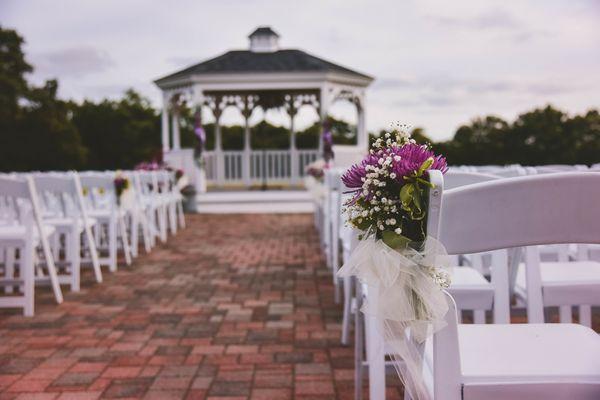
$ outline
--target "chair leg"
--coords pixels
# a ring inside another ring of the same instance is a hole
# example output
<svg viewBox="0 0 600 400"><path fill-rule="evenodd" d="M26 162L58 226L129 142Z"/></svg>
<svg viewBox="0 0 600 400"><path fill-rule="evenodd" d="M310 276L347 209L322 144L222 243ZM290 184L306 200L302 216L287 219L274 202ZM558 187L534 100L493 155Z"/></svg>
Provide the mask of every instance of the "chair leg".
<svg viewBox="0 0 600 400"><path fill-rule="evenodd" d="M92 233L92 229L88 226L85 226L84 232L89 251L95 276L96 282L101 283L103 280L100 265L98 252L95 239ZM98 223L95 227L99 225Z"/></svg>
<svg viewBox="0 0 600 400"><path fill-rule="evenodd" d="M34 315L35 297L34 293L35 289L34 259L34 252L33 243L28 240L22 250L20 262L20 271L23 281L23 293L25 302L23 308L24 316L30 317Z"/></svg>
<svg viewBox="0 0 600 400"><path fill-rule="evenodd" d="M341 342L343 345L347 345L350 331L351 306L352 301L351 288L351 277L343 277L344 306L343 310L342 333Z"/></svg>
<svg viewBox="0 0 600 400"><path fill-rule="evenodd" d="M64 241L68 244L67 254L68 252L68 263L70 264L71 274L71 290L75 292L80 291L80 270L81 266L80 259L80 238L77 226L74 226L70 233L68 240Z"/></svg>
<svg viewBox="0 0 600 400"><path fill-rule="evenodd" d="M179 219L179 224L181 228L186 228L185 217L183 210L182 202L178 200L177 204L177 208Z"/></svg>
<svg viewBox="0 0 600 400"><path fill-rule="evenodd" d="M168 208L169 216L170 229L172 234L176 234L177 230L177 222L176 207L176 203L171 203L173 204L169 204Z"/></svg>
<svg viewBox="0 0 600 400"><path fill-rule="evenodd" d="M57 272L54 262L54 260L50 246L46 237L40 234L40 239L43 252L51 284L57 303L60 304L63 302L63 297L62 293L58 279Z"/></svg>
<svg viewBox="0 0 600 400"><path fill-rule="evenodd" d="M16 249L8 246L5 250L6 257L5 258L5 274L7 279L13 279L14 277L15 259L15 255ZM11 286L5 286L4 291L8 294L13 293L15 287Z"/></svg>
<svg viewBox="0 0 600 400"><path fill-rule="evenodd" d="M127 265L131 265L132 261L131 256L131 250L129 245L127 232L125 222L123 217L118 217L118 221L120 233L126 264Z"/></svg>
<svg viewBox="0 0 600 400"><path fill-rule="evenodd" d="M150 235L150 230L149 226L148 221L145 214L144 213L140 213L139 218L140 216L140 221L142 228L142 233L144 245L145 252L148 253L150 252L152 244L152 241Z"/></svg>
<svg viewBox="0 0 600 400"><path fill-rule="evenodd" d="M354 320L355 342L355 391L355 400L362 400L363 368L364 344L362 317L362 313L358 310L360 310L362 295L360 285L358 282L355 286L356 296L356 311Z"/></svg>
<svg viewBox="0 0 600 400"><path fill-rule="evenodd" d="M579 308L579 323L587 327L591 328L592 324L591 305L580 305Z"/></svg>
<svg viewBox="0 0 600 400"><path fill-rule="evenodd" d="M384 342L382 334L383 327L375 316L371 315L365 315L366 333L366 342L367 358L369 365L368 371L369 377L369 400L385 400L385 383L386 379L385 372L385 361ZM377 301L378 297L378 293L370 287L369 290L369 301ZM374 305L375 309L378 306Z"/></svg>
<svg viewBox="0 0 600 400"><path fill-rule="evenodd" d="M565 306L560 306L559 309L559 313L560 323L571 323L572 321L572 307L569 305Z"/></svg>
<svg viewBox="0 0 600 400"><path fill-rule="evenodd" d="M139 226L140 222L139 213L134 209L131 216L131 232L130 236L131 252L132 257L137 257L139 254Z"/></svg>
<svg viewBox="0 0 600 400"><path fill-rule="evenodd" d="M166 215L164 206L159 206L156 211L157 215L158 231L158 235L161 242L166 242L167 238Z"/></svg>
<svg viewBox="0 0 600 400"><path fill-rule="evenodd" d="M109 262L109 270L112 272L117 271L117 221L112 218L108 224L108 240Z"/></svg>

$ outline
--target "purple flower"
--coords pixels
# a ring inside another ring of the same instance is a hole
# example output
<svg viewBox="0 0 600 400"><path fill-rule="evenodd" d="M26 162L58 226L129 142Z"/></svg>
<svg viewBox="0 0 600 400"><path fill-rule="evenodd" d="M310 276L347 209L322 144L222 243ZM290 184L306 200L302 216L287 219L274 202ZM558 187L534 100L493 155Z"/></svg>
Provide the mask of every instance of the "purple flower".
<svg viewBox="0 0 600 400"><path fill-rule="evenodd" d="M402 177L407 176L418 170L421 165L429 158L433 158L433 163L429 169L439 170L444 174L448 169L446 159L441 156L436 156L434 152L424 145L410 143L400 147L394 147L389 149L389 155L393 157L394 161L392 165L392 171L397 175L397 179L402 179ZM395 156L399 156L401 158L396 162Z"/></svg>

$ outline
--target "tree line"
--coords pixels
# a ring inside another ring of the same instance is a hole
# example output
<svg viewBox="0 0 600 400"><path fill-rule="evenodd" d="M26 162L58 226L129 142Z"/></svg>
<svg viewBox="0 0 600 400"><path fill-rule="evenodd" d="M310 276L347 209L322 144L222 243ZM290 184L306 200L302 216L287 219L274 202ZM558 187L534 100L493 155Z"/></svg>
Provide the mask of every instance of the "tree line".
<svg viewBox="0 0 600 400"><path fill-rule="evenodd" d="M26 76L34 69L26 60L22 49L23 39L17 32L0 26L0 171L62 170L73 169L128 169L143 161L158 160L161 155L160 114L147 99L130 88L120 99L112 100L74 102L57 98L58 81L49 80L39 87L28 82ZM571 116L549 105L522 114L510 123L496 116L488 116L477 118L460 127L450 141L432 142L421 128L413 129L413 136L420 142L430 142L436 151L445 155L451 165L511 164L516 163L527 165L558 164L590 164L600 162L600 116L597 110L591 110L583 114ZM262 121L251 128L251 144L254 149L288 149L290 142L289 129ZM331 118L331 127L335 144L350 144L356 141L356 127L345 122ZM238 125L221 127L224 149L234 150L243 148L243 127ZM317 148L321 125L316 123L296 133L296 148ZM190 109L183 111L181 126L182 147L195 147L197 140L193 132L193 116ZM214 124L206 124L207 149L214 148ZM369 135L376 137L379 132Z"/></svg>

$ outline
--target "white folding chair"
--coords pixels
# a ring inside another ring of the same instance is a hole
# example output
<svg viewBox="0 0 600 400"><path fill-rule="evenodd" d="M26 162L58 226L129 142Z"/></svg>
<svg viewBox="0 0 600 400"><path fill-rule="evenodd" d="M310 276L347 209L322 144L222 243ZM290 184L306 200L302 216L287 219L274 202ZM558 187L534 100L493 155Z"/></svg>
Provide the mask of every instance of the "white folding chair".
<svg viewBox="0 0 600 400"><path fill-rule="evenodd" d="M455 303L449 298L450 311L446 319L448 326L436 333L425 350L425 373L430 377L429 384L434 400L557 399L575 398L582 400L600 399L600 337L592 330L584 326L571 324L461 325L457 324ZM600 195L600 174L588 173L562 173L502 180L473 185L443 193L442 175L435 171L430 171L431 180L438 187L430 192L428 223L428 234L437 238L444 244L449 254L471 253L534 245L564 243L600 243L600 209L596 206ZM534 278L535 270L528 268L527 277Z"/></svg>
<svg viewBox="0 0 600 400"><path fill-rule="evenodd" d="M88 216L84 203L83 196L78 176L74 173L58 175L56 174L45 173L33 175L34 181L41 199L48 200L45 206L46 213L44 222L56 228L56 235L55 242L59 244L60 236L64 236L64 246L65 262L60 263L66 275L59 275L59 282L64 283L69 283L73 291L80 291L80 273L82 253L86 250L90 258L96 281L102 283L102 275L97 251L92 231L97 222ZM54 251L55 265L60 258L60 247ZM82 235L85 239L85 243L80 242ZM54 206L47 204L56 201Z"/></svg>
<svg viewBox="0 0 600 400"><path fill-rule="evenodd" d="M0 285L13 288L17 285L23 294L15 294L12 290L4 292L8 295L0 299L0 307L7 308L22 308L25 316L33 316L35 303L34 293L35 285L36 263L39 270L43 269L41 264L37 260L36 248L40 247L56 301L60 304L63 300L62 294L48 239L54 234L54 228L48 226L43 223L36 189L32 177L10 178L0 177L0 202L1 206L0 231L0 246L6 256L5 261L5 279L0 280ZM19 277L15 279L15 268L18 264ZM15 251L19 249L19 259L15 257Z"/></svg>
<svg viewBox="0 0 600 400"><path fill-rule="evenodd" d="M118 205L114 185L115 173L99 173L93 172L79 174L82 187L86 190L88 195L86 205L88 208L88 215L98 221L98 225L95 236L98 249L107 249L108 255L99 259L101 265L107 265L112 273L117 270L117 255L119 247L119 237L121 240L121 246L127 266L131 264L131 251L129 246L128 235L125 222L127 213Z"/></svg>
<svg viewBox="0 0 600 400"><path fill-rule="evenodd" d="M162 242L166 242L167 238L167 223L166 208L164 203L160 198L157 175L155 171L140 171L139 176L142 200L147 211L147 216L150 226L152 241L153 245L157 236Z"/></svg>
<svg viewBox="0 0 600 400"><path fill-rule="evenodd" d="M141 185L138 171L129 171L124 174L129 180L131 184L132 195L133 199L133 204L131 204L131 210L128 221L129 222L130 240L131 253L133 257L137 257L139 253L139 245L140 233L141 235L145 252L149 253L154 243L152 242L150 224L148 218L147 205L143 200Z"/></svg>

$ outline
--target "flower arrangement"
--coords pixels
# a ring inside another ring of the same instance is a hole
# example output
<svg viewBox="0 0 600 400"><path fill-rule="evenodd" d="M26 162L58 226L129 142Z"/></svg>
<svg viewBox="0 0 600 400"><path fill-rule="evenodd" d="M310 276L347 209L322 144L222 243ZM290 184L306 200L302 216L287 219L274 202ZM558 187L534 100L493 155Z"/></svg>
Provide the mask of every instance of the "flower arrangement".
<svg viewBox="0 0 600 400"><path fill-rule="evenodd" d="M381 332L390 348L389 353L395 361L394 365L407 393L415 400L430 400L422 374L423 357L419 347L432 335L445 325L444 317L448 310L446 300L441 289L450 286L450 278L446 269L449 260L443 245L426 233L428 192L433 186L427 177L430 170L448 171L445 158L434 153L429 146L417 144L403 129L396 129L375 140L366 158L343 173L342 180L353 195L345 204L348 223L361 232L360 241L348 259L337 273L338 277L355 277L368 288L368 295L364 300L361 311L375 317L383 328Z"/></svg>
<svg viewBox="0 0 600 400"><path fill-rule="evenodd" d="M127 178L120 175L117 175L114 180L113 182L115 190L115 192L117 200L117 204L120 204L123 193L130 187L130 183L128 179Z"/></svg>
<svg viewBox="0 0 600 400"><path fill-rule="evenodd" d="M134 169L136 170L149 171L156 171L161 170L166 168L166 164L165 164L161 162L152 161L150 162L141 162L136 165Z"/></svg>
<svg viewBox="0 0 600 400"><path fill-rule="evenodd" d="M320 182L322 182L324 177L324 172L328 167L327 163L323 159L319 159L305 166L305 171L306 175L310 176Z"/></svg>
<svg viewBox="0 0 600 400"><path fill-rule="evenodd" d="M304 185L311 195L316 202L321 202L325 198L326 194L326 190L324 184L324 179L325 171L329 166L323 159L319 159L305 166L305 172Z"/></svg>
<svg viewBox="0 0 600 400"><path fill-rule="evenodd" d="M427 179L428 171L434 169L445 173L448 168L444 157L435 155L428 145L419 145L403 130L395 129L374 141L368 155L359 164L355 164L342 176L342 180L347 187L352 189L353 197L346 205L349 224L365 233L380 239L390 247L396 249L411 245L418 245L424 241L426 236L425 227L426 222L427 194L432 185Z"/></svg>
<svg viewBox="0 0 600 400"><path fill-rule="evenodd" d="M183 189L189 185L189 180L187 176L184 172L183 169L178 169L174 171L175 181L175 185L177 189L181 192Z"/></svg>

